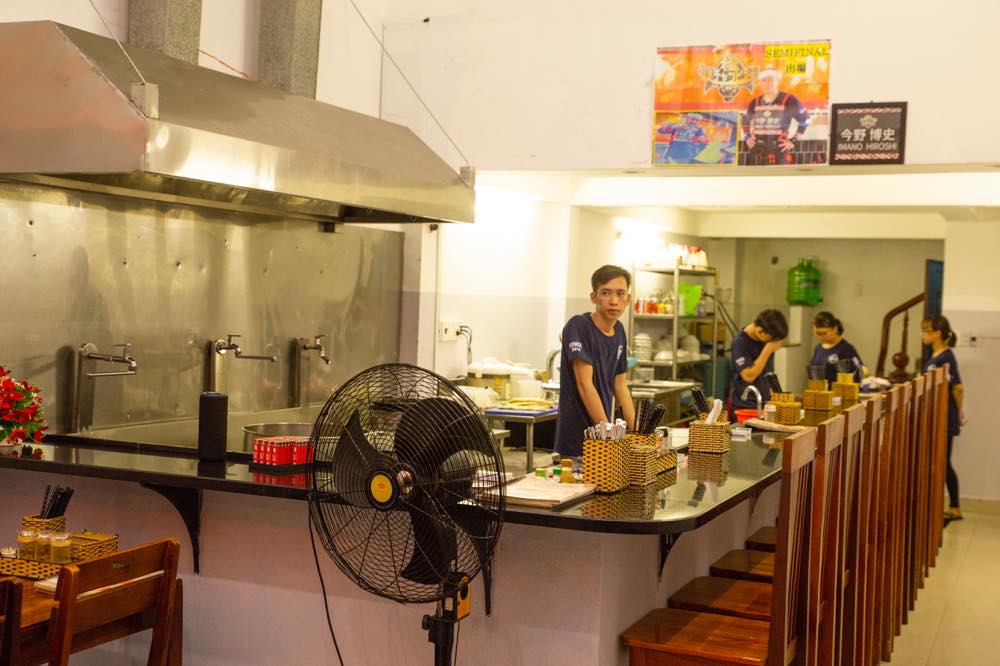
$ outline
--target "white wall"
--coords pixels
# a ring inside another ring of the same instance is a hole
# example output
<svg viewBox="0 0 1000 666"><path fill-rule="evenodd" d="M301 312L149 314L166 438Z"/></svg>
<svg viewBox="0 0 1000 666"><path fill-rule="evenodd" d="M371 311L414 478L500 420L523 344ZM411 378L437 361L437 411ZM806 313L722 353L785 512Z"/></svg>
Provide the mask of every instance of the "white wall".
<svg viewBox="0 0 1000 666"><path fill-rule="evenodd" d="M570 207L540 202L532 198L481 185L477 187L476 220L474 225L441 225L437 288L438 298L438 321L460 322L473 328L473 361L488 355L504 361L525 362L542 368L547 351L556 345L561 327L567 286L565 268ZM455 342L436 342L435 370L447 376L464 374L466 347L464 337Z"/></svg>
<svg viewBox="0 0 1000 666"><path fill-rule="evenodd" d="M1000 278L995 267L997 262L996 251L1000 246L1000 219L990 222L954 222L948 224L945 251L944 312L961 339L955 351L965 391L964 411L968 421L954 445L953 462L960 481L961 497L1000 500L1000 476L996 471L1000 465L1000 448L996 445L995 424L995 383L1000 371ZM968 340L974 334L978 339L977 345L970 348Z"/></svg>
<svg viewBox="0 0 1000 666"><path fill-rule="evenodd" d="M995 63L993 27L1000 21L1000 5L993 0L960 0L947 8L954 20L944 20L939 6L899 0L846 0L833 6L787 0L758 0L750 7L732 0L713 4L634 0L628 3L610 3L603 0L510 0L501 4L484 0L390 0L385 16L388 47L411 72L431 107L477 166L483 169L563 169L642 166L650 164L651 87L656 47L820 38L832 39L831 102L908 100L907 163L916 164L994 162L1000 154L1000 134L985 132L940 131L954 125L954 105L942 102L942 89L972 94L977 108L993 108L1000 102L1000 92L983 84L981 68L963 66L941 54L961 54L961 62ZM411 118L411 107L394 105L388 109L390 117Z"/></svg>

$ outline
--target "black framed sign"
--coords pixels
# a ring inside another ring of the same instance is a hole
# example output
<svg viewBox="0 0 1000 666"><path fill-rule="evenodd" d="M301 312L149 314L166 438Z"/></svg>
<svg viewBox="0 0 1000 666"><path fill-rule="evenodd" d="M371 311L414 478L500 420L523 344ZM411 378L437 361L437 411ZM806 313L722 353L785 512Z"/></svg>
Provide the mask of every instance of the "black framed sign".
<svg viewBox="0 0 1000 666"><path fill-rule="evenodd" d="M830 165L856 164L904 164L907 102L871 102L852 104L832 104Z"/></svg>

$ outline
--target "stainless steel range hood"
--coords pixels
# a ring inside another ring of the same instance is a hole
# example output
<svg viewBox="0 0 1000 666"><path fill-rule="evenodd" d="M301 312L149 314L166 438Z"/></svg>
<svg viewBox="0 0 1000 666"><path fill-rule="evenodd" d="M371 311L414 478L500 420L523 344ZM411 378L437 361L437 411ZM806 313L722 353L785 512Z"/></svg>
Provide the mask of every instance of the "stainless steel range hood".
<svg viewBox="0 0 1000 666"><path fill-rule="evenodd" d="M473 221L474 191L408 128L176 60L132 46L125 47L146 79L159 87L159 111L155 118L146 117L128 97L138 78L113 40L51 22L0 23L0 173L22 180L142 198L323 221Z"/></svg>

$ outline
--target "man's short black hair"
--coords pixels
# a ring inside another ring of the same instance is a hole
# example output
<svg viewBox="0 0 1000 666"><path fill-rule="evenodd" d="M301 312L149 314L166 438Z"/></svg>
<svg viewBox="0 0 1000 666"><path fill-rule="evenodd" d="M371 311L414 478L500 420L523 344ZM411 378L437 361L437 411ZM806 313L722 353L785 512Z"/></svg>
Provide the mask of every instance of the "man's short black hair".
<svg viewBox="0 0 1000 666"><path fill-rule="evenodd" d="M631 276L629 272L623 268L615 265L604 265L596 270L591 277L592 290L595 294L600 286L620 277L624 278L628 287L631 283Z"/></svg>
<svg viewBox="0 0 1000 666"><path fill-rule="evenodd" d="M771 340L778 341L785 339L788 334L788 325L785 316L780 310L774 309L765 309L758 314L754 322L763 332L770 336Z"/></svg>

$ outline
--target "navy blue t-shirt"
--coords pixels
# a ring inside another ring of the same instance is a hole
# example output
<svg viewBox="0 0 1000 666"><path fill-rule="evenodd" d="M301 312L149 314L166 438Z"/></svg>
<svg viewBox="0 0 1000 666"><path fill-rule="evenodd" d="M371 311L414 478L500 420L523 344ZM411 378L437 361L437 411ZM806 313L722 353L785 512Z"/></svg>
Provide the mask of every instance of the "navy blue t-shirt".
<svg viewBox="0 0 1000 666"><path fill-rule="evenodd" d="M751 393L745 401L741 397L748 384L740 375L741 371L752 366L763 350L765 343L754 340L743 330L733 339L732 346L733 370L731 401L732 409L757 408L756 397ZM774 365L774 358L772 354L768 359L763 370L752 383L760 392L764 402L768 401L771 395L770 388L765 378L766 374L773 371Z"/></svg>
<svg viewBox="0 0 1000 666"><path fill-rule="evenodd" d="M588 413L580 395L573 370L573 361L582 360L593 367L593 382L608 418L612 420L611 410L616 376L627 371L626 340L624 328L620 322L615 322L614 332L612 336L605 335L592 320L590 312L570 318L563 330L560 375L559 411L556 429L556 451L564 456L581 456L584 429L594 424Z"/></svg>
<svg viewBox="0 0 1000 666"><path fill-rule="evenodd" d="M860 383L862 376L862 370L863 364L856 349L849 342L842 338L834 347L827 349L821 344L816 345L811 364L825 366L825 378L832 383L836 381L839 361L850 358L855 381Z"/></svg>
<svg viewBox="0 0 1000 666"><path fill-rule="evenodd" d="M960 434L961 426L958 407L952 388L957 385L962 383L956 358L949 347L938 354L930 358L924 368L924 373L948 364L949 400L948 405L948 434L953 437Z"/></svg>

